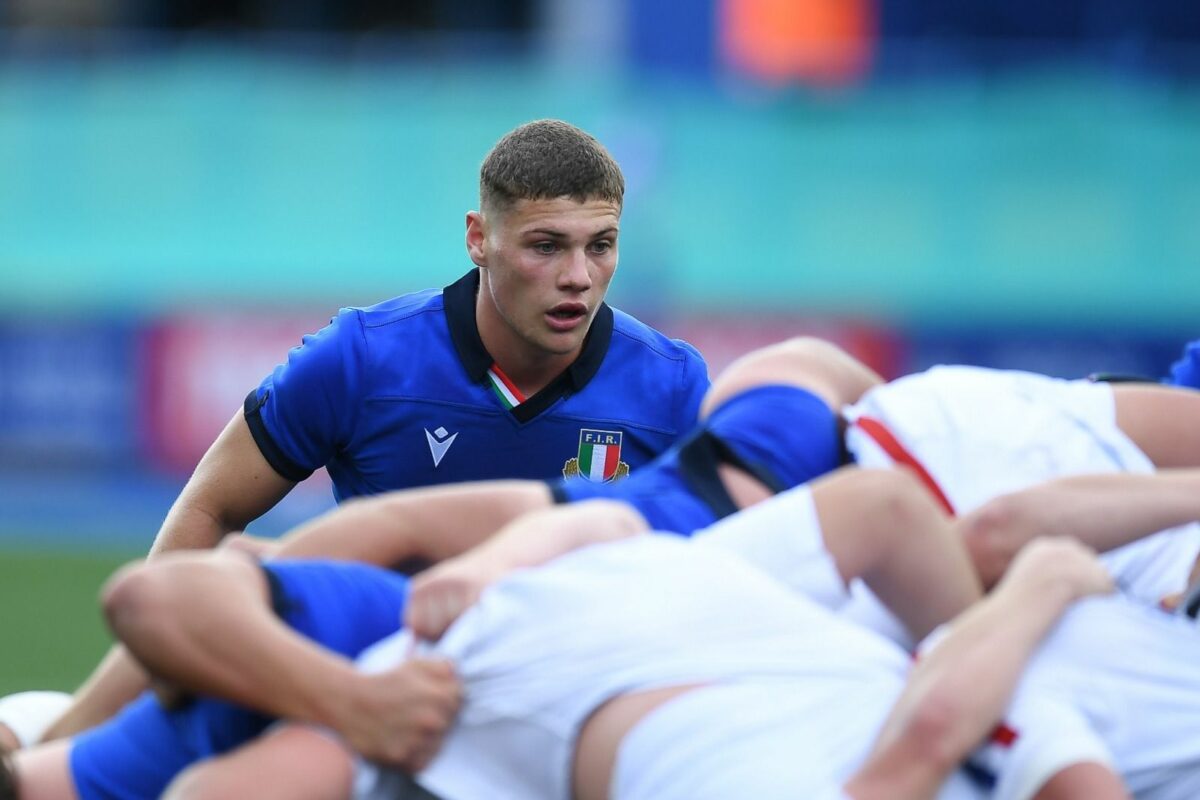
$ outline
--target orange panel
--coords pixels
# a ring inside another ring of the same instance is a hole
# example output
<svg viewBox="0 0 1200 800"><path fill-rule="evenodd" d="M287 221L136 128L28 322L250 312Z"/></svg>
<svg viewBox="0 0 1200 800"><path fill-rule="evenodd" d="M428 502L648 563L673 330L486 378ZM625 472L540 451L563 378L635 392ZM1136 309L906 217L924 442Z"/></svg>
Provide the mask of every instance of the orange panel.
<svg viewBox="0 0 1200 800"><path fill-rule="evenodd" d="M859 79L870 66L875 42L875 0L719 0L719 31L722 52L727 63L740 70L773 83L783 83L795 80L822 85L840 85Z"/></svg>

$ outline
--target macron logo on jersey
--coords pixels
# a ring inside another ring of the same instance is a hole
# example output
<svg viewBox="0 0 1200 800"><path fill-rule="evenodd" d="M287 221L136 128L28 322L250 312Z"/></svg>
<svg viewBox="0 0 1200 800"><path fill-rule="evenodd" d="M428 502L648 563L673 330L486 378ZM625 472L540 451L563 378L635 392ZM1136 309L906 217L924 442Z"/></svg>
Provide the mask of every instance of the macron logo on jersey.
<svg viewBox="0 0 1200 800"><path fill-rule="evenodd" d="M451 434L443 427L439 427L432 433L425 428L425 432L435 468L437 468L456 438L458 433Z"/></svg>

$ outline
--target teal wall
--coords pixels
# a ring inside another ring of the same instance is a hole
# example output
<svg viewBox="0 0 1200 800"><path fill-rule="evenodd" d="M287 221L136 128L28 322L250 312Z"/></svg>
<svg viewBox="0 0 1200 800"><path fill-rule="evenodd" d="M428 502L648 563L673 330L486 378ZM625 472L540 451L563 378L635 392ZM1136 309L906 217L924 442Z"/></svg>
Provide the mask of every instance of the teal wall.
<svg viewBox="0 0 1200 800"><path fill-rule="evenodd" d="M1121 322L1139 325L1188 325L1200 314L1200 90L1118 84L1091 75L1017 76L986 82L885 86L838 96L774 96L659 84L612 75L592 79L531 66L480 66L438 71L390 62L318 62L193 47L174 53L87 64L13 64L0 74L0 292L10 308L157 311L238 303L363 303L414 288L445 283L468 266L461 244L463 213L474 204L477 165L491 143L513 125L538 116L563 116L595 132L613 148L630 178L617 300L636 307L692 312L732 302L742 308L849 313L896 321Z"/></svg>

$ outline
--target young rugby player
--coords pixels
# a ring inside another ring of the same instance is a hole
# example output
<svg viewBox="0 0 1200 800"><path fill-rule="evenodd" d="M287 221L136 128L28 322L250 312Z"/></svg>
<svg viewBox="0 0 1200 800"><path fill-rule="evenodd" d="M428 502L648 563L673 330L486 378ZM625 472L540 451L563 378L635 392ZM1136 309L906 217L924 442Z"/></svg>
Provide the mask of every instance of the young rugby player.
<svg viewBox="0 0 1200 800"><path fill-rule="evenodd" d="M327 467L339 500L402 488L506 477L544 480L570 473L599 482L612 481L650 461L694 425L708 381L705 364L693 347L670 339L603 302L617 264L624 181L620 168L598 141L578 128L555 119L524 124L504 136L486 157L480 171L480 208L466 215L466 249L475 268L447 288L405 295L372 307L342 310L327 328L310 337L255 389L209 450L167 516L150 552L212 546L265 512L315 469ZM80 693L79 702L48 733L52 737L76 732L108 716L145 686L144 677L115 650Z"/></svg>

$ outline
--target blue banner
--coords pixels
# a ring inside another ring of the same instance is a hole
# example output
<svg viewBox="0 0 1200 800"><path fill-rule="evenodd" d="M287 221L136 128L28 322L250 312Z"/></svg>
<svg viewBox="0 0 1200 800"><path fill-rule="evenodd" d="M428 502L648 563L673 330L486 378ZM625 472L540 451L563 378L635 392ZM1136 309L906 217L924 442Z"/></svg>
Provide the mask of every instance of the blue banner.
<svg viewBox="0 0 1200 800"><path fill-rule="evenodd" d="M136 417L139 376L137 361L138 331L134 323L87 320L40 319L26 318L0 324L0 462L24 467L42 464L67 465L108 465L135 460L140 448Z"/></svg>

